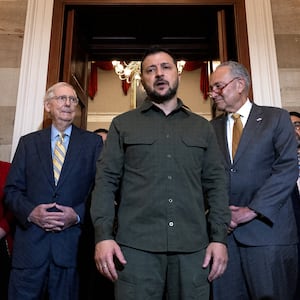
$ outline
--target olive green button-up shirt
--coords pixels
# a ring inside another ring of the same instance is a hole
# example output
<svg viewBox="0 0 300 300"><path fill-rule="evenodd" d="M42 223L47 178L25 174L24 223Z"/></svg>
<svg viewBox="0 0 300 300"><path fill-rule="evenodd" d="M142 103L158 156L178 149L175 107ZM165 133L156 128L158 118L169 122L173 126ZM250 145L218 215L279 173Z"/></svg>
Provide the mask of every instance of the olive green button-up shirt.
<svg viewBox="0 0 300 300"><path fill-rule="evenodd" d="M228 206L228 193L225 173L215 135L211 125L206 119L186 109L179 98L177 109L167 116L156 106L151 101L147 100L138 108L122 114L113 119L105 145L97 164L96 184L92 196L91 213L95 229L95 243L107 239L115 239L120 244L148 251L159 251L190 252L199 250L206 247L211 241L226 243L227 227L230 221L230 212ZM118 228L116 236L113 235L113 228L115 208L113 203L118 193Z"/></svg>

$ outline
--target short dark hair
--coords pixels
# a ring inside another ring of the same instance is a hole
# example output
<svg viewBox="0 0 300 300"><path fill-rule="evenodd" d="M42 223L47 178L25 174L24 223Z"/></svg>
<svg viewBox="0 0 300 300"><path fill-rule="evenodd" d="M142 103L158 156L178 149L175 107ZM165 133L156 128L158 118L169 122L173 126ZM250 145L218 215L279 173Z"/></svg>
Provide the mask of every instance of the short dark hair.
<svg viewBox="0 0 300 300"><path fill-rule="evenodd" d="M93 131L95 133L108 133L108 130L104 128L100 128Z"/></svg>
<svg viewBox="0 0 300 300"><path fill-rule="evenodd" d="M295 111L291 111L289 112L290 116L294 116L300 118L300 113Z"/></svg>
<svg viewBox="0 0 300 300"><path fill-rule="evenodd" d="M148 57L150 55L157 54L155 53L163 52L167 54L172 57L173 60L176 67L177 69L177 61L175 57L171 52L171 51L165 48L163 48L158 45L154 45L152 46L146 50L143 56L141 61L141 65L140 69L142 74L143 63L147 56Z"/></svg>

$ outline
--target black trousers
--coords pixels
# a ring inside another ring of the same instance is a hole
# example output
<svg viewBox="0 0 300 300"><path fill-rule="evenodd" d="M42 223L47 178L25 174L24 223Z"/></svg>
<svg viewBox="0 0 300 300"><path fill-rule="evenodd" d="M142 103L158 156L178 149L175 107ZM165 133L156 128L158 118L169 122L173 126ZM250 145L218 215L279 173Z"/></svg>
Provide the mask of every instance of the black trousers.
<svg viewBox="0 0 300 300"><path fill-rule="evenodd" d="M11 266L11 258L7 248L6 240L4 238L0 240L0 264L1 268L0 275L0 299L3 300L7 300L8 298L8 287L9 277Z"/></svg>
<svg viewBox="0 0 300 300"><path fill-rule="evenodd" d="M230 234L227 241L228 245L228 251L229 259L226 270L222 276L212 282L213 290L213 300L285 300L292 299L296 289L297 276L298 270L298 252L297 245L280 245L252 246L241 245L235 238L233 234Z"/></svg>

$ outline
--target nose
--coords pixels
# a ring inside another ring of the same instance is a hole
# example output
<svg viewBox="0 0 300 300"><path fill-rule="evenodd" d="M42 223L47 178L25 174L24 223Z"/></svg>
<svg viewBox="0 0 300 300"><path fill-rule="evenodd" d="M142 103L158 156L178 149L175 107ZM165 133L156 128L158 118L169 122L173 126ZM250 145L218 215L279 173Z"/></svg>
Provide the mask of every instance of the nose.
<svg viewBox="0 0 300 300"><path fill-rule="evenodd" d="M214 97L219 95L218 91L214 89L212 89L208 92L208 96L213 99Z"/></svg>
<svg viewBox="0 0 300 300"><path fill-rule="evenodd" d="M66 97L65 104L69 106L71 105L71 102L70 97Z"/></svg>
<svg viewBox="0 0 300 300"><path fill-rule="evenodd" d="M156 70L156 75L155 73L156 77L160 77L164 75L163 68L159 66Z"/></svg>

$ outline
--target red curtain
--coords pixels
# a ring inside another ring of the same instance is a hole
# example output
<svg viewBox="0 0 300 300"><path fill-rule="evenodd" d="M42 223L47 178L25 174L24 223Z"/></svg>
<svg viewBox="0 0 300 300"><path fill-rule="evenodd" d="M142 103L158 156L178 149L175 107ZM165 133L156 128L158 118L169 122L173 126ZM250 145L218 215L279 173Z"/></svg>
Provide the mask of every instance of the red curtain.
<svg viewBox="0 0 300 300"><path fill-rule="evenodd" d="M92 62L91 65L91 70L88 87L88 92L90 99L94 99L98 89L98 77L97 68L104 70L110 71L114 69L111 61L100 61L98 62ZM122 80L122 88L124 95L127 95L130 84L125 81Z"/></svg>
<svg viewBox="0 0 300 300"><path fill-rule="evenodd" d="M207 100L208 96L209 87L208 72L208 66L207 62L191 61L187 61L184 67L184 71L193 71L197 69L201 69L200 74L200 89L203 94L204 99ZM97 62L92 62L91 67L91 72L89 80L88 91L90 99L94 99L95 95L97 92L97 82L98 84L97 68L104 70L113 70L113 66L111 61L101 61ZM125 81L127 80L122 80L122 88L124 95L127 95L130 84Z"/></svg>
<svg viewBox="0 0 300 300"><path fill-rule="evenodd" d="M94 97L97 91L97 83L98 79L97 72L97 64L93 62L91 64L91 71L89 79L88 90L88 94L91 99L94 99Z"/></svg>
<svg viewBox="0 0 300 300"><path fill-rule="evenodd" d="M128 91L131 85L131 84L126 81L127 80L122 80L122 89L125 96L128 94Z"/></svg>
<svg viewBox="0 0 300 300"><path fill-rule="evenodd" d="M191 61L187 61L184 67L184 71L193 71L197 69L201 69L200 74L200 89L203 94L204 99L207 100L208 98L209 87L208 68L208 64L207 62Z"/></svg>

